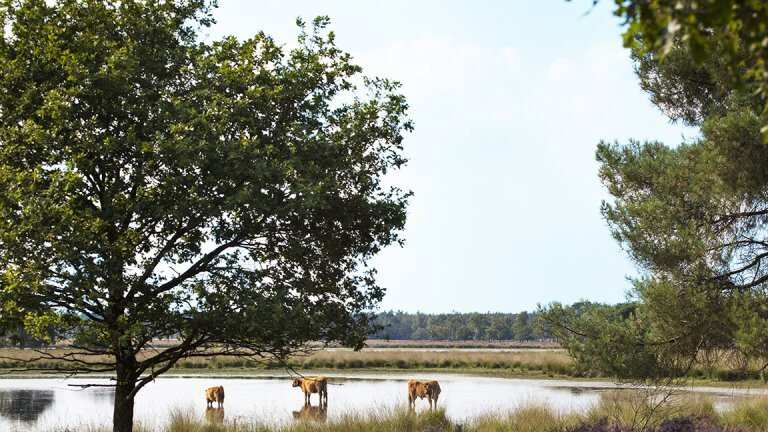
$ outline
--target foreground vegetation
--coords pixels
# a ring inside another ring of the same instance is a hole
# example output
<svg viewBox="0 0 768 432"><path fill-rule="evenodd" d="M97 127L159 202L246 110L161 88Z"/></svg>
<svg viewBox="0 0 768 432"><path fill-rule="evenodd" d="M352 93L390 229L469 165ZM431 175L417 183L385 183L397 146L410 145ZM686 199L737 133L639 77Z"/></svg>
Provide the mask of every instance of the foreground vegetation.
<svg viewBox="0 0 768 432"><path fill-rule="evenodd" d="M191 411L177 411L172 414L170 423L162 429L153 429L139 426L138 432L356 432L408 432L412 431L449 432L494 432L501 431L534 432L752 432L768 430L768 399L762 398L741 400L732 409L722 413L716 412L710 400L694 396L679 397L671 396L671 402L661 405L657 404L660 396L641 393L609 392L602 396L598 404L584 413L562 414L542 405L530 405L505 413L489 414L463 422L459 422L449 419L444 410L424 411L416 414L403 409L382 409L367 413L348 413L337 419L326 421L301 420L278 426L271 426L239 420L231 421L212 421L203 419ZM76 430L91 432L102 432L98 427L83 427Z"/></svg>

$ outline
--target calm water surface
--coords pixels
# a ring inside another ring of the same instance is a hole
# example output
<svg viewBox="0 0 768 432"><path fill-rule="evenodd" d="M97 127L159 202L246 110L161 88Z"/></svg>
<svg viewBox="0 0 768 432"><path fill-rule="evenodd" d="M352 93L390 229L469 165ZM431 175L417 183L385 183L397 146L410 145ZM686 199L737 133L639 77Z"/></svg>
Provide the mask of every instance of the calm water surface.
<svg viewBox="0 0 768 432"><path fill-rule="evenodd" d="M136 398L135 419L152 427L162 427L174 410L187 410L208 421L234 420L238 419L278 425L300 418L333 419L350 412L403 406L407 404L406 381L410 378L439 379L443 390L439 400L450 418L461 420L493 412L508 411L522 405L539 402L564 412L586 409L597 402L601 392L617 388L614 384L602 382L576 382L561 380L510 379L436 374L421 376L392 374L380 375L351 374L346 376L326 374L335 385L329 386L329 405L326 412L316 407L302 410L303 397L299 389L292 388L288 377L217 378L210 377L161 378L145 387ZM105 379L0 379L0 431L21 431L79 430L77 426L110 424L113 392L110 388L74 388L67 385L84 383L103 384L110 383ZM203 389L217 385L224 385L226 394L225 408L221 410L206 410ZM738 390L697 388L697 392L710 393L721 405L734 397L758 393ZM423 409L428 405L426 400L418 402L418 409ZM317 404L317 395L313 395L313 404Z"/></svg>

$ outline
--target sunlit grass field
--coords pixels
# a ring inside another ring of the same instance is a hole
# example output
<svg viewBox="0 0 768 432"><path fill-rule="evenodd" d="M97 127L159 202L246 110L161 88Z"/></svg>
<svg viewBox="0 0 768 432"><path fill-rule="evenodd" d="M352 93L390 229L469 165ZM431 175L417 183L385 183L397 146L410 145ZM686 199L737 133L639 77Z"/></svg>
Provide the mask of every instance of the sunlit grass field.
<svg viewBox="0 0 768 432"><path fill-rule="evenodd" d="M398 349L396 350L365 350L357 352L345 350L321 351L305 356L297 356L290 359L285 364L265 363L245 358L221 356L183 359L176 366L176 370L264 369L289 367L298 369L331 370L366 369L373 370L429 370L442 369L455 371L484 370L523 375L582 376L576 369L567 353L561 350L540 350L536 349L519 351L479 351L456 349L444 351L431 351ZM40 356L37 352L30 350L14 350L4 349L0 352L0 369L22 368L29 365L29 360ZM40 367L61 365L56 360L41 360L35 364ZM59 349L54 353L61 354L67 350ZM12 358L16 360L2 360L1 358Z"/></svg>

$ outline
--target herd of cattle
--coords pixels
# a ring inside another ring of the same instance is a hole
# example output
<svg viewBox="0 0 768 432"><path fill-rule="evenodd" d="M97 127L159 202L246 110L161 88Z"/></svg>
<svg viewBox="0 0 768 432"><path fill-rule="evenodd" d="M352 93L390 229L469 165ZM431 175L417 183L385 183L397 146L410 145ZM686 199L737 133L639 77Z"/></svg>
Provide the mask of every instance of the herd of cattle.
<svg viewBox="0 0 768 432"><path fill-rule="evenodd" d="M306 377L293 380L292 387L299 387L302 391L304 395L304 408L300 411L294 412L294 416L299 418L324 416L328 401L328 381L326 377ZM415 410L415 405L416 399L428 399L430 409L436 408L441 389L438 381L432 380L427 381L409 380L407 386L409 407ZM205 389L205 396L208 408L213 408L213 404L216 403L218 408L223 408L225 395L223 386L218 386ZM320 407L315 407L311 406L310 399L311 395L316 393L319 397Z"/></svg>

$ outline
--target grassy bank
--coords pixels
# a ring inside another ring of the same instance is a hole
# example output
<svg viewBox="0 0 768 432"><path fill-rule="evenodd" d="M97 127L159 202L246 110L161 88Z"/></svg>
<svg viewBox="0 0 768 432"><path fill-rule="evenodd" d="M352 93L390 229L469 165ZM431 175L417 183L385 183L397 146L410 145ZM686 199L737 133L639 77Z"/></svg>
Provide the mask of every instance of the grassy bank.
<svg viewBox="0 0 768 432"><path fill-rule="evenodd" d="M768 431L768 399L751 399L740 402L731 410L718 415L710 400L698 398L679 398L670 403L660 406L642 394L622 393L606 393L596 406L584 413L562 414L540 405L525 406L507 413L490 414L463 422L457 422L448 418L443 410L421 412L416 414L404 409L384 409L367 413L349 413L337 419L327 421L297 420L275 428L241 419L233 421L204 419L191 412L179 411L172 414L170 423L162 429L153 430L139 426L136 431L144 432L369 432L577 432L755 432ZM81 427L78 431L101 432L106 430L93 427Z"/></svg>
<svg viewBox="0 0 768 432"><path fill-rule="evenodd" d="M565 378L606 378L595 372L582 369L576 366L566 351L554 349L535 349L515 351L456 349L443 350L393 349L380 348L356 352L348 350L336 350L320 351L310 355L291 358L286 364L263 363L252 359L222 356L184 359L177 363L172 373L196 373L245 374L273 369L280 370L289 367L299 370L328 371L350 371L451 372L490 375L504 377ZM753 385L761 385L760 377L756 367L744 368L728 362L725 356L716 363L693 368L689 377L696 384L738 383ZM29 364L29 360L40 355L32 350L0 349L0 374L15 368L21 369ZM62 364L52 360L43 360L36 363L40 367L56 367ZM57 356L66 353L66 349L54 349L49 352ZM10 357L16 360L3 359Z"/></svg>
<svg viewBox="0 0 768 432"><path fill-rule="evenodd" d="M496 371L500 374L519 375L541 375L579 377L585 375L576 370L569 356L563 351L542 351L536 350L516 352L477 352L456 350L448 351L412 351L395 350L391 351L322 351L309 356L290 359L287 365L296 369L311 370L396 370L400 371L443 370L462 372L481 371ZM208 359L193 359L181 361L178 366L181 369L223 369L256 367L256 363L244 359L221 357ZM265 368L276 367L284 367L281 365L264 365Z"/></svg>
<svg viewBox="0 0 768 432"><path fill-rule="evenodd" d="M457 349L442 351L434 351L395 349L391 350L382 349L357 352L336 350L318 352L309 356L292 358L286 365L298 370L358 371L439 372L451 372L510 377L601 379L609 378L596 372L579 368L565 350L552 349L546 350L536 349L517 351L477 351ZM691 369L688 377L691 384L733 384L764 385L756 367L744 369L724 359L713 365L699 365ZM184 360L177 365L176 371L193 370L236 370L244 368L284 368L285 365L266 365L240 358L215 357Z"/></svg>
<svg viewBox="0 0 768 432"><path fill-rule="evenodd" d="M244 358L222 356L203 358L193 358L182 360L176 364L176 370L269 369L283 368L287 366L297 369L332 370L366 369L371 370L439 370L470 371L475 370L502 371L506 374L515 375L580 377L586 375L577 370L565 351L557 350L528 350L511 352L499 351L472 351L458 349L446 351L412 351L400 349L353 352L344 350L321 351L311 355L291 358L286 364L270 364ZM29 364L29 360L39 355L33 350L0 350L0 358L11 357L18 360L0 360L0 369L21 368ZM61 364L52 360L43 360L35 364L41 367L45 366L53 367ZM61 355L67 352L63 349L52 350L51 354Z"/></svg>

